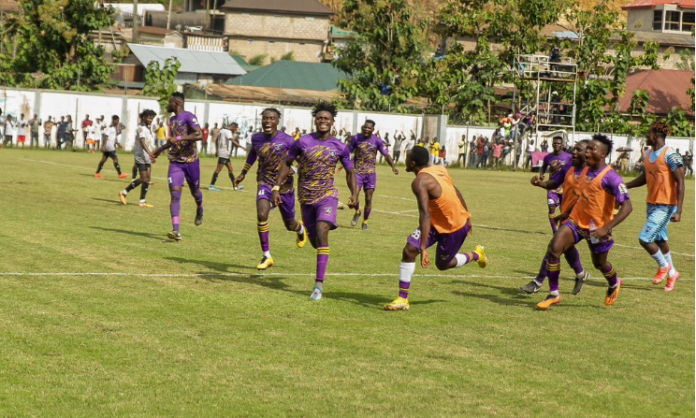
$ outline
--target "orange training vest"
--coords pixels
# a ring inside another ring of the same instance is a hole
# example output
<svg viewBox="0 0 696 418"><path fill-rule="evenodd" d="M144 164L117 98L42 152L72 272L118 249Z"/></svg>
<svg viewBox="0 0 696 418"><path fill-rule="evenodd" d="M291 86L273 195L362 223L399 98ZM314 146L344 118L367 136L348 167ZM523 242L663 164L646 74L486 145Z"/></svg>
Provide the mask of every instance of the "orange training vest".
<svg viewBox="0 0 696 418"><path fill-rule="evenodd" d="M452 180L447 171L443 166L435 165L420 170L418 175L425 173L431 175L438 183L441 187L442 193L438 199L428 201L428 208L431 218L431 224L438 233L451 233L459 230L465 226L470 216L468 212L461 203L457 194Z"/></svg>
<svg viewBox="0 0 696 418"><path fill-rule="evenodd" d="M573 207L577 201L580 193L578 183L578 179L575 174L575 167L573 166L568 171L565 177L562 187L564 189L563 198L561 206L561 213L565 213Z"/></svg>
<svg viewBox="0 0 696 418"><path fill-rule="evenodd" d="M669 148L665 146L661 154L654 163L650 161L649 156L652 150L648 150L645 154L643 159L645 170L645 174L648 191L646 202L653 204L660 204L677 205L677 184L673 178L669 167L666 161L666 155Z"/></svg>
<svg viewBox="0 0 696 418"><path fill-rule="evenodd" d="M613 219L616 200L615 196L608 193L603 189L601 184L604 177L612 167L608 165L593 179L588 181L586 177L589 168L585 168L578 179L578 183L580 195L576 204L570 216L576 223L580 227L584 229L590 229L591 221L594 221L594 228L601 228Z"/></svg>

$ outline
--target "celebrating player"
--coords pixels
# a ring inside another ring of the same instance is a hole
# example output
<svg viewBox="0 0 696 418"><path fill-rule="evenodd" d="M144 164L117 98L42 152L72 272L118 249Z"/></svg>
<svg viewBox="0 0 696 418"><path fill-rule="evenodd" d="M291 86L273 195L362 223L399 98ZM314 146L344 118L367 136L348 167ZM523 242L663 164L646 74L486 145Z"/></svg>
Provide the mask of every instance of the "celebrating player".
<svg viewBox="0 0 696 418"><path fill-rule="evenodd" d="M171 198L170 203L170 210L173 228L168 234L168 238L177 241L181 241L180 226L181 191L185 180L197 206L195 221L196 226L201 225L203 220L203 196L200 190L200 163L196 150L195 142L202 140L202 134L200 126L195 115L184 110L184 97L183 93L175 92L170 98L166 110L176 114L170 118L169 125L170 138L167 143L157 149L153 155L156 159L164 150L169 149L168 156L170 163L168 173L169 185Z"/></svg>
<svg viewBox="0 0 696 418"><path fill-rule="evenodd" d="M145 109L140 115L140 124L136 132L136 138L133 150L135 163L139 172L139 178L132 181L128 187L119 193L120 201L127 206L127 194L139 186L141 187L139 206L145 208L151 208L154 206L147 203L146 199L151 177L151 165L155 159L150 147L153 142L154 136L151 129L152 122L156 114L153 110Z"/></svg>
<svg viewBox="0 0 696 418"><path fill-rule="evenodd" d="M263 254L262 260L257 266L257 270L265 270L274 265L274 260L270 252L268 219L272 203L273 189L278 173L287 157L288 151L295 142L293 137L277 129L281 115L276 108L267 108L262 113L262 127L263 131L252 136L251 141L251 147L242 171L235 181L237 187L245 178L247 172L258 158L257 182L258 186L256 203L257 211L257 228ZM306 245L307 235L302 224L295 220L295 196L292 176L288 175L279 192L281 203L278 207L285 226L288 231L296 232L296 244L300 249Z"/></svg>
<svg viewBox="0 0 696 418"><path fill-rule="evenodd" d="M213 174L209 188L212 192L221 190L215 186L218 176L224 166L228 169L228 174L233 186L234 190L245 188L242 186L236 186L235 177L233 171L233 167L230 160L232 148L241 148L246 152L246 148L241 147L237 140L238 135L236 135L238 128L238 124L235 122L231 122L228 127L220 130L215 143L218 160L216 168Z"/></svg>
<svg viewBox="0 0 696 418"><path fill-rule="evenodd" d="M95 174L95 178L105 178L101 173L103 167L108 158L112 159L119 178L124 178L128 177L127 174L121 172L121 169L116 152L116 147L122 148L121 144L116 140L120 132L120 119L118 115L113 115L111 125L103 132L104 138L105 136L101 149L102 153L102 157L98 165L98 168Z"/></svg>
<svg viewBox="0 0 696 418"><path fill-rule="evenodd" d="M622 283L617 277L617 272L608 260L608 253L614 243L611 233L612 229L624 221L633 210L626 186L620 176L604 160L610 155L613 144L605 135L595 134L585 149L586 167L578 179L578 187L579 197L572 210L568 221L564 222L555 234L548 247L547 264L550 292L544 301L537 304L538 309L547 310L553 305L561 303L561 297L559 292L560 256L584 238L588 243L594 267L601 271L609 284L605 299L605 305L610 306L617 300ZM616 204L621 205L618 213L613 215Z"/></svg>
<svg viewBox="0 0 696 418"><path fill-rule="evenodd" d="M281 188L285 187L293 161L297 160L299 176L298 190L303 222L311 244L317 251L317 264L315 285L310 300L317 301L323 297L323 284L330 253L328 237L329 231L338 228L336 216L338 204L338 192L335 182L336 165L340 161L346 171L346 178L351 195L348 201L349 207L356 207L358 190L349 151L346 145L331 135L331 131L337 112L335 105L321 101L311 110L315 121L316 132L305 135L293 143L281 168L272 191L274 204L279 207L283 204Z"/></svg>
<svg viewBox="0 0 696 418"><path fill-rule="evenodd" d="M557 221L562 221L566 219L576 202L579 196L578 185L578 179L585 166L585 149L590 140L581 140L574 145L573 152L573 165L568 171L562 185L555 182L553 179L542 181L537 177L532 179L532 184L547 190L555 190L562 186L564 191L561 207L560 215L554 219ZM575 246L571 246L564 254L566 260L576 273L575 286L572 292L575 295L579 294L586 280L590 278L590 273L585 270L580 261L580 256ZM537 278L525 285L519 289L529 294L538 292L547 276L546 264L547 260L546 255L543 260Z"/></svg>
<svg viewBox="0 0 696 418"><path fill-rule="evenodd" d="M681 155L665 144L665 139L670 133L669 127L662 122L658 121L653 123L646 137L647 143L651 148L646 151L643 160L645 171L626 185L629 189L642 186L647 184L648 191L647 198L647 221L639 236L639 241L642 246L658 264L658 270L652 284L660 284L667 276L666 292L672 291L681 274L675 269L672 259L668 242L667 227L670 221L680 222L685 189L684 177L685 171Z"/></svg>
<svg viewBox="0 0 696 418"><path fill-rule="evenodd" d="M395 166L394 162L388 152L382 139L373 134L375 127L375 122L371 120L366 120L362 127L362 133L352 137L349 148L350 151L354 153L355 169L357 184L359 189L364 189L365 195L365 201L364 216L362 225L362 229L368 229L368 221L372 207L372 199L376 184L376 155L378 151L383 155L390 166L394 174L398 175L398 170ZM350 225L355 226L360 218L359 200L353 217Z"/></svg>
<svg viewBox="0 0 696 418"><path fill-rule="evenodd" d="M444 166L429 164L429 152L423 147L414 147L406 156L406 171L415 173L416 177L412 184L412 190L417 199L420 225L408 238L402 254L400 267L399 296L392 302L384 306L385 311L408 310L410 305L408 299L411 281L416 267L415 261L419 251L421 255L421 266L426 269L431 263L427 249L437 243L435 265L440 270L444 270L462 267L471 262L477 262L481 268L488 266L488 259L482 246L477 245L471 254L458 253L467 237L472 233L470 215L463 197L456 187Z"/></svg>
<svg viewBox="0 0 696 418"><path fill-rule="evenodd" d="M564 192L562 185L567 172L572 164L573 159L572 155L563 150L564 142L562 137L554 137L552 144L553 152L544 157L543 164L539 176L532 179L533 185L535 180L542 181L547 170L548 170L550 179L560 186L556 189L547 191L547 198L549 222L554 233L557 231L557 222L554 218L557 216L556 209L561 204Z"/></svg>

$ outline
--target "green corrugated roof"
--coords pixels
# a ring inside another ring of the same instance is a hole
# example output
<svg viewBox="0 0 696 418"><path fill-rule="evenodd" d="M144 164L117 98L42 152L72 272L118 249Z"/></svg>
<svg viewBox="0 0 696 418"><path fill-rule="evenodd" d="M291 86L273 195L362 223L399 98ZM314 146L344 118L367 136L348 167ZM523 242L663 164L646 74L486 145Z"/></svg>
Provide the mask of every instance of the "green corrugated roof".
<svg viewBox="0 0 696 418"><path fill-rule="evenodd" d="M247 62L242 56L238 55L231 55L234 60L248 73L253 71L259 68L261 68L261 66L252 65Z"/></svg>
<svg viewBox="0 0 696 418"><path fill-rule="evenodd" d="M331 28L331 36L336 37L352 37L357 36L357 33L353 31L347 30L342 29L336 26L332 25Z"/></svg>
<svg viewBox="0 0 696 418"><path fill-rule="evenodd" d="M347 77L345 73L334 68L331 64L325 63L315 63L281 60L267 66L262 67L248 74L228 80L225 84L230 85L241 85L248 86L327 91L337 89L338 80Z"/></svg>

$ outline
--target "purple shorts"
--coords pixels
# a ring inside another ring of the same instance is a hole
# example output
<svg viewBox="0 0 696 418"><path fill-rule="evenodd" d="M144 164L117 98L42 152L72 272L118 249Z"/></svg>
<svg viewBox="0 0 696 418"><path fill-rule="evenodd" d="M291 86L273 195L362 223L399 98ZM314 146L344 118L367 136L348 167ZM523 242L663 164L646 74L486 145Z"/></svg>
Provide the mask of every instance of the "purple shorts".
<svg viewBox="0 0 696 418"><path fill-rule="evenodd" d="M281 204L278 209L280 210L281 216L284 221L291 221L295 219L295 195L293 190L291 192L280 194L281 200ZM262 200L267 200L272 203L272 188L265 184L258 184L257 201Z"/></svg>
<svg viewBox="0 0 696 418"><path fill-rule="evenodd" d="M200 187L200 160L196 160L190 163L170 162L168 174L168 181L170 189L177 187L183 187L185 180L189 187L196 190Z"/></svg>
<svg viewBox="0 0 696 418"><path fill-rule="evenodd" d="M356 177L358 189L376 189L376 173L362 174L357 174L356 172Z"/></svg>
<svg viewBox="0 0 696 418"><path fill-rule="evenodd" d="M612 248L614 241L611 232L605 237L595 243L592 242L590 237L589 230L580 228L573 220L569 220L562 224L569 227L573 233L575 244L579 243L584 238L587 242L591 252L595 254L600 254L607 253Z"/></svg>
<svg viewBox="0 0 696 418"><path fill-rule="evenodd" d="M470 228L470 224L468 221L465 226L455 232L447 234L439 234L432 225L427 240L426 249L437 243L436 258L436 264L448 264L454 258L461 248L466 238ZM421 231L419 226L408 238L406 242L420 250Z"/></svg>
<svg viewBox="0 0 696 418"><path fill-rule="evenodd" d="M547 193L547 205L550 207L557 207L561 205L563 194L555 190L549 190Z"/></svg>
<svg viewBox="0 0 696 418"><path fill-rule="evenodd" d="M329 197L313 204L301 204L302 219L310 239L315 238L317 234L316 224L320 221L329 222L332 231L338 227L337 220L338 199L334 197Z"/></svg>

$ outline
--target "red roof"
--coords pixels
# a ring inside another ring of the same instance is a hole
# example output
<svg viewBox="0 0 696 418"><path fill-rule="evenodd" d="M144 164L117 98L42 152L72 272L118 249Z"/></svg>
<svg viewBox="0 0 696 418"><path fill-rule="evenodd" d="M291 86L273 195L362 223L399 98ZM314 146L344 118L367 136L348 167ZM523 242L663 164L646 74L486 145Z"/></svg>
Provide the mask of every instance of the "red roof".
<svg viewBox="0 0 696 418"><path fill-rule="evenodd" d="M695 0L637 0L621 8L625 10L627 9L640 8L653 8L660 5L676 5L683 9L695 9Z"/></svg>
<svg viewBox="0 0 696 418"><path fill-rule="evenodd" d="M664 70L649 70L635 73L629 76L626 81L626 94L619 101L619 105L621 113L626 113L630 112L631 102L633 98L635 90L646 90L650 96L647 112L654 114L667 114L675 107L682 107L688 115L694 116L694 113L691 109L691 99L687 93L687 89L692 87L691 80L694 76L694 71Z"/></svg>

